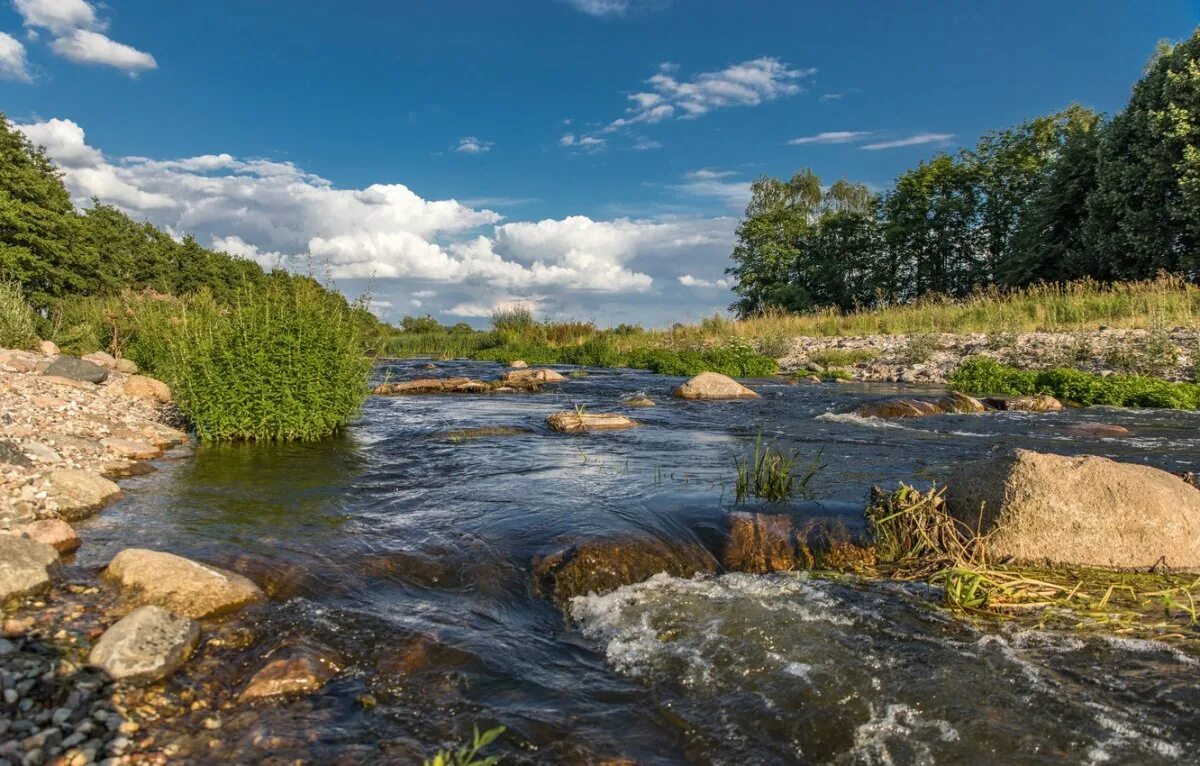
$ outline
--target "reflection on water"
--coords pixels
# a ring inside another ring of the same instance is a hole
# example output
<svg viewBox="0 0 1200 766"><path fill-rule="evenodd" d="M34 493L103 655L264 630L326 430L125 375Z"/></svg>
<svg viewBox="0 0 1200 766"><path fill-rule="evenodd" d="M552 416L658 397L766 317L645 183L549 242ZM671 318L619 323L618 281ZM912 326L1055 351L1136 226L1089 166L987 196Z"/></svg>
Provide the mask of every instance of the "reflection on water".
<svg viewBox="0 0 1200 766"><path fill-rule="evenodd" d="M829 466L811 485L820 499L787 508L798 519L839 514L855 524L871 484L937 479L954 463L1015 445L1070 454L1090 452L1181 471L1200 464L1200 415L1098 409L1041 415L941 416L886 426L836 415L864 401L906 390L888 385L758 386L762 400L723 403L679 402L668 397L677 381L632 371L596 371L538 395L370 398L359 422L337 439L313 445L241 445L197 448L194 457L160 462L157 472L125 482L126 498L82 526L81 566L100 567L120 548L132 545L169 550L244 571L264 585L275 601L254 617L259 636L227 671L234 686L280 642L314 642L340 656L347 670L315 697L230 715L222 731L275 754L331 762L408 762L480 724L508 725L506 763L585 763L626 756L642 763L1186 762L1199 744L1200 698L1192 659L1158 647L1031 633L978 632L929 608L923 590L733 575L706 582L660 580L576 604L575 624L530 592L529 561L556 542L584 535L634 532L710 542L731 502L732 458L762 433ZM547 414L578 405L602 412L638 390L660 403L633 413L644 425L636 430L586 436L553 435L543 427ZM1131 438L1088 441L1065 436L1062 425L1088 420L1130 428ZM516 425L532 432L464 440L446 438L448 429ZM495 365L451 363L443 373L483 376L500 371ZM413 362L392 367L391 377L428 375Z"/></svg>

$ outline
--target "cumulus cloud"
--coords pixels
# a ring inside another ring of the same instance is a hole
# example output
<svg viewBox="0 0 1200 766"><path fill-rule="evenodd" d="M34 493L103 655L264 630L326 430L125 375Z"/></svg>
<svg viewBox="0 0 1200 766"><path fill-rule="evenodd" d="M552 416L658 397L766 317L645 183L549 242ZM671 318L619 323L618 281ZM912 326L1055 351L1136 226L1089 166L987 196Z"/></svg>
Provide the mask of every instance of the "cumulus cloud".
<svg viewBox="0 0 1200 766"><path fill-rule="evenodd" d="M809 136L792 139L786 142L790 145L823 144L839 144L855 142L873 135L871 131L831 131Z"/></svg>
<svg viewBox="0 0 1200 766"><path fill-rule="evenodd" d="M494 143L481 140L472 136L468 136L460 139L458 144L453 151L464 153L473 154L483 153L489 151L493 147Z"/></svg>
<svg viewBox="0 0 1200 766"><path fill-rule="evenodd" d="M709 169L702 169L685 174L683 182L673 186L677 191L694 196L716 198L735 208L744 208L749 202L751 195L751 183L744 181L727 180L736 173L729 171L716 171Z"/></svg>
<svg viewBox="0 0 1200 766"><path fill-rule="evenodd" d="M596 220L583 216L506 223L492 210L472 208L455 200L426 200L402 184L373 184L364 188L345 189L292 163L218 153L172 159L137 157L112 158L87 143L83 128L69 119L56 119L16 126L32 141L42 145L60 168L75 205L86 207L93 196L172 232L194 234L202 243L269 268L302 268L311 260L339 280L377 279L373 292L385 299L395 289L394 306L407 305L407 295L424 303L436 297L439 305L491 307L497 299L528 298L570 308L593 296L614 296L619 302L651 291L656 285L654 274L666 275L681 257L716 269L728 255L736 222L731 218L630 219Z"/></svg>
<svg viewBox="0 0 1200 766"><path fill-rule="evenodd" d="M708 280L695 277L689 274L678 277L679 283L686 287L697 288L718 288L727 289L731 287L731 283L728 279L722 278L714 280Z"/></svg>
<svg viewBox="0 0 1200 766"><path fill-rule="evenodd" d="M558 141L559 146L578 149L587 152L598 151L606 147L606 141L602 138L588 135L578 136L572 133L565 133Z"/></svg>
<svg viewBox="0 0 1200 766"><path fill-rule="evenodd" d="M54 36L49 48L60 56L81 64L111 66L133 75L158 67L153 55L113 40L104 34L108 24L97 16L94 6L85 0L14 0L14 5L30 34L31 39L37 39L36 29L45 29Z"/></svg>
<svg viewBox="0 0 1200 766"><path fill-rule="evenodd" d="M863 145L861 148L865 150L879 150L937 143L944 143L952 139L954 134L942 133L920 133L909 137Z"/></svg>
<svg viewBox="0 0 1200 766"><path fill-rule="evenodd" d="M25 48L21 42L7 33L0 32L0 79L12 80L22 82L32 82L32 77L29 72Z"/></svg>

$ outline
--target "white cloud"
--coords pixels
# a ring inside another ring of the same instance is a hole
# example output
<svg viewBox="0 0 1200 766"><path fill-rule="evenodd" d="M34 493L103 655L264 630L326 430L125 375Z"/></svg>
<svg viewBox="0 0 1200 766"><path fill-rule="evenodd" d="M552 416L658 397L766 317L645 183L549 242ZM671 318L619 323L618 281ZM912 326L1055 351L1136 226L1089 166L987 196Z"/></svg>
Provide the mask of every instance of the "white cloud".
<svg viewBox="0 0 1200 766"><path fill-rule="evenodd" d="M952 139L954 134L936 133L921 133L909 137L864 145L860 148L867 150L880 150L903 147L936 143L943 143Z"/></svg>
<svg viewBox="0 0 1200 766"><path fill-rule="evenodd" d="M844 98L845 94L841 93L828 93L820 96L819 101L823 103L840 100Z"/></svg>
<svg viewBox="0 0 1200 766"><path fill-rule="evenodd" d="M859 141L874 134L869 131L831 131L809 136L792 139L786 142L790 145L823 144L839 144Z"/></svg>
<svg viewBox="0 0 1200 766"><path fill-rule="evenodd" d="M751 197L751 186L750 182L722 180L737 174L730 171L716 171L708 169L702 169L685 174L683 183L671 187L683 193L694 196L717 198L733 208L743 208L748 204Z"/></svg>
<svg viewBox="0 0 1200 766"><path fill-rule="evenodd" d="M103 33L108 23L98 18L94 6L85 0L14 0L14 6L23 19L31 40L37 40L36 28L46 29L55 36L49 47L59 55L77 63L110 66L134 74L157 68L157 63L152 55L128 45L112 40Z"/></svg>
<svg viewBox="0 0 1200 766"><path fill-rule="evenodd" d="M678 277L679 283L685 287L698 288L721 288L726 289L732 286L728 279L722 278L715 280L708 280L695 277L689 274Z"/></svg>
<svg viewBox="0 0 1200 766"><path fill-rule="evenodd" d="M458 144L453 151L471 154L483 153L489 151L495 143L483 141L473 136L468 136L460 139Z"/></svg>
<svg viewBox="0 0 1200 766"><path fill-rule="evenodd" d="M20 41L8 34L0 32L0 79L12 80L22 82L31 82L32 78L28 69L25 47Z"/></svg>
<svg viewBox="0 0 1200 766"><path fill-rule="evenodd" d="M662 143L658 141L643 137L637 137L632 147L634 150L639 151L655 150L663 147Z"/></svg>
<svg viewBox="0 0 1200 766"><path fill-rule="evenodd" d="M586 14L597 17L624 17L635 11L651 11L660 9L668 6L671 0L561 0L576 9Z"/></svg>
<svg viewBox="0 0 1200 766"><path fill-rule="evenodd" d="M586 152L592 152L602 150L606 145L606 141L602 138L587 135L581 136L577 136L572 133L565 133L558 141L559 146L571 148L576 148Z"/></svg>

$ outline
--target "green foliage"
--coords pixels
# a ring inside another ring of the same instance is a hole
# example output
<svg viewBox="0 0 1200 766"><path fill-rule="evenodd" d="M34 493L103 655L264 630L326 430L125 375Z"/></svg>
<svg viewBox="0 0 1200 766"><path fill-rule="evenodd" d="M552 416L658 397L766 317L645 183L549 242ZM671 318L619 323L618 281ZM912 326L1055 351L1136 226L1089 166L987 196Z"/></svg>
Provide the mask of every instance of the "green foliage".
<svg viewBox="0 0 1200 766"><path fill-rule="evenodd" d="M19 284L11 280L0 280L0 348L15 348L22 349L31 346L37 338L36 326L37 322L36 314L27 302Z"/></svg>
<svg viewBox="0 0 1200 766"><path fill-rule="evenodd" d="M406 316L401 319L400 324L402 331L409 333L441 333L447 330L435 319L431 315L426 315L421 317L411 316Z"/></svg>
<svg viewBox="0 0 1200 766"><path fill-rule="evenodd" d="M144 347L159 350L165 355L153 362L153 369L171 384L181 411L191 420L200 438L207 440L315 440L334 433L357 412L366 395L366 379L371 363L364 354L360 328L344 300L313 282L280 279L258 288L244 287L226 308L205 294L188 301L178 321L142 325L139 335L151 327L166 334L152 343L138 338Z"/></svg>
<svg viewBox="0 0 1200 766"><path fill-rule="evenodd" d="M735 486L736 502L741 503L752 496L773 503L785 502L796 494L807 493L810 482L825 466L820 464L821 452L817 454L804 469L802 474L798 474L798 455L796 451L785 452L764 443L761 431L756 439L753 451L750 455L734 459L736 475Z"/></svg>
<svg viewBox="0 0 1200 766"><path fill-rule="evenodd" d="M454 751L442 750L435 754L432 758L424 760L424 766L494 766L500 762L499 756L478 757L479 752L498 739L506 729L503 725L481 733L476 725L473 731L473 739L469 745L464 745Z"/></svg>
<svg viewBox="0 0 1200 766"><path fill-rule="evenodd" d="M1103 351L1103 357L1107 366L1118 372L1156 377L1164 377L1175 370L1179 361L1179 351L1166 328L1161 322L1157 322L1144 338L1126 338L1110 343Z"/></svg>
<svg viewBox="0 0 1200 766"><path fill-rule="evenodd" d="M811 352L807 357L809 362L828 368L833 367L849 367L861 363L870 361L878 357L880 353L878 349L870 348L848 349L830 348Z"/></svg>
<svg viewBox="0 0 1200 766"><path fill-rule="evenodd" d="M512 333L518 335L527 334L536 324L532 310L526 306L518 304L512 306L496 308L492 311L491 321L494 331L501 333Z"/></svg>
<svg viewBox="0 0 1200 766"><path fill-rule="evenodd" d="M1177 383L1139 375L1118 375L1102 376L1071 369L1061 368L1039 371L1018 369L1004 365L990 357L976 356L965 360L950 378L949 386L952 390L977 394L1018 395L1047 394L1086 406L1097 405L1162 408L1193 410L1200 407L1200 385L1193 383Z"/></svg>
<svg viewBox="0 0 1200 766"><path fill-rule="evenodd" d="M932 333L915 333L910 335L900 355L904 362L911 365L929 361L942 347L941 341L937 335Z"/></svg>

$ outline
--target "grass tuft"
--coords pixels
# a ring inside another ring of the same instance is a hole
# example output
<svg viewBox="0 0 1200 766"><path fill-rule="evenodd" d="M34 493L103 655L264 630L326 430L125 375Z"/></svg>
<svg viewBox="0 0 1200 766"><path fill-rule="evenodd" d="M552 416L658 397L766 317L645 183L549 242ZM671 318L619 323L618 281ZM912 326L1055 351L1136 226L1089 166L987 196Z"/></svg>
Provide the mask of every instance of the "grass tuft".
<svg viewBox="0 0 1200 766"><path fill-rule="evenodd" d="M818 453L806 467L798 466L798 452L784 452L766 444L760 432L756 439L753 452L747 457L735 457L736 480L735 485L736 502L740 503L751 497L757 498L773 503L783 503L796 494L807 493L810 482L825 466L819 463L822 453Z"/></svg>

